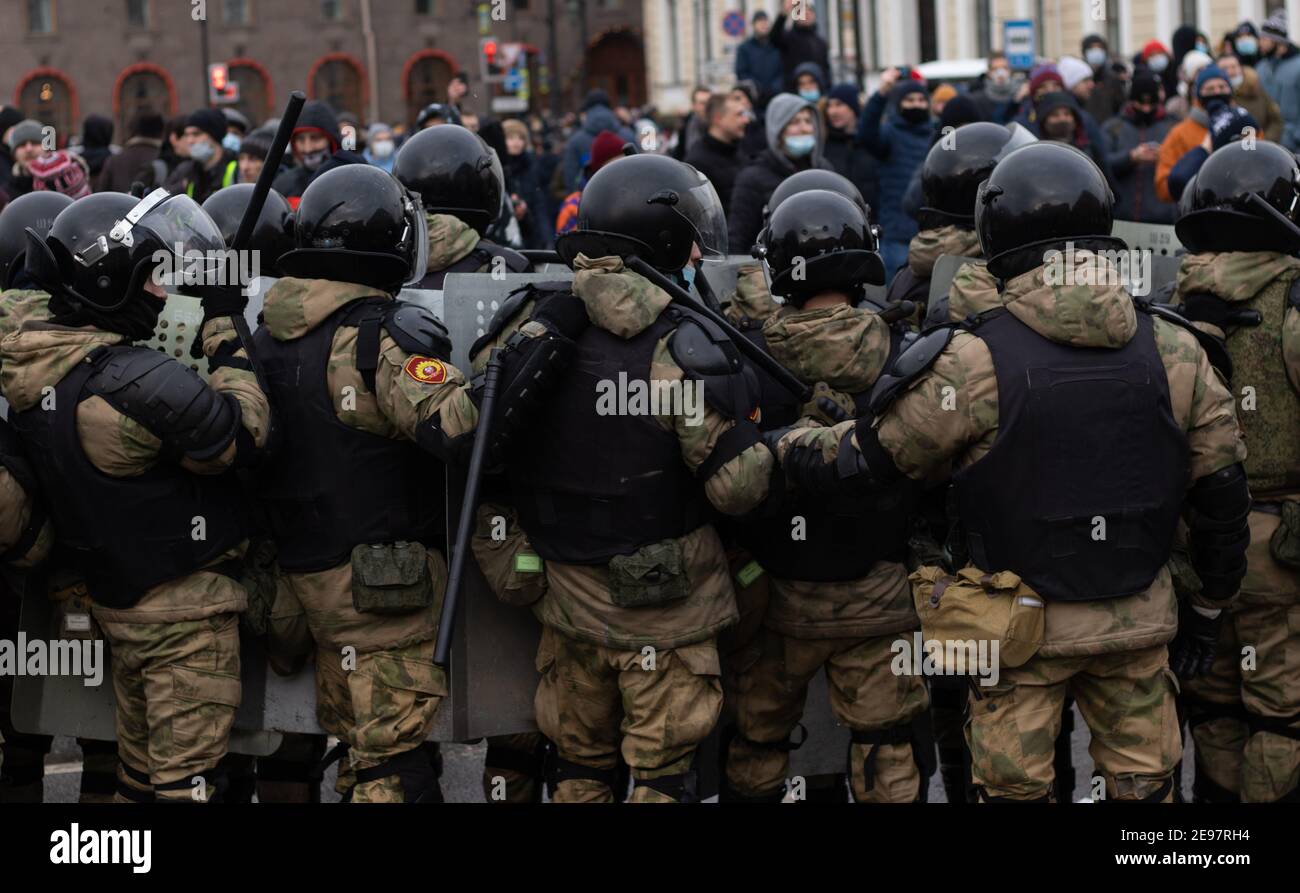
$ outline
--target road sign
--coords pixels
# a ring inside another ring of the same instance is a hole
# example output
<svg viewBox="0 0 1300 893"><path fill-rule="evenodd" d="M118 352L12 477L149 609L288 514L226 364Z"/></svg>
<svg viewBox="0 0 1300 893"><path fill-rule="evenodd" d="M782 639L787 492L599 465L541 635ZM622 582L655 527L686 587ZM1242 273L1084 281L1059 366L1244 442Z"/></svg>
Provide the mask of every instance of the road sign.
<svg viewBox="0 0 1300 893"><path fill-rule="evenodd" d="M1036 55L1036 38L1033 20L1005 20L1003 49L1012 68L1019 70L1029 70L1034 66Z"/></svg>
<svg viewBox="0 0 1300 893"><path fill-rule="evenodd" d="M729 36L734 38L743 35L745 25L743 13L734 10L726 13L723 18L722 25L724 32Z"/></svg>

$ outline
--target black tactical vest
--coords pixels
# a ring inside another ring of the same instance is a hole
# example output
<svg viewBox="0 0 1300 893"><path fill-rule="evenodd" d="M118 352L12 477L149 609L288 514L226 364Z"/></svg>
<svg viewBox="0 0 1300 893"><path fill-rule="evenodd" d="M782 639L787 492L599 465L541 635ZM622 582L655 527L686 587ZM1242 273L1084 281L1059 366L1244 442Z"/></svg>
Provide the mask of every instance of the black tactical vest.
<svg viewBox="0 0 1300 893"><path fill-rule="evenodd" d="M478 273L486 266L490 267L495 257L504 257L507 273L523 273L531 270L531 263L521 253L484 239L463 258L444 269L428 271L416 288L420 289L439 290L443 289L446 276L453 273Z"/></svg>
<svg viewBox="0 0 1300 893"><path fill-rule="evenodd" d="M657 343L676 328L680 319L690 312L671 304L650 327L628 340L592 325L577 339L575 358L550 398L534 437L511 457L510 474L522 525L535 549L546 559L572 564L597 565L655 542L681 537L708 522L712 513L701 483L682 460L678 438L658 425L652 415L602 414L601 382L620 383L620 372L628 382L649 383L651 359Z"/></svg>
<svg viewBox="0 0 1300 893"><path fill-rule="evenodd" d="M163 461L141 475L125 478L109 476L97 469L83 452L76 426L77 406L92 395L93 379L103 364L117 352L145 349L122 345L95 350L55 386L53 409L45 410L40 403L11 416L44 492L56 537L55 561L82 573L93 601L110 608L133 607L148 589L167 581L185 577L212 562L245 539L247 526L238 480L232 472L216 476L191 473L173 462ZM202 519L203 539L196 539L197 519ZM235 574L239 569L218 567L219 572Z"/></svg>
<svg viewBox="0 0 1300 893"><path fill-rule="evenodd" d="M999 419L995 442L987 455L954 475L958 515L965 529L971 562L987 572L1011 570L1048 601L1090 601L1132 595L1149 587L1169 557L1190 472L1188 443L1172 415L1167 377L1154 340L1152 317L1139 311L1137 334L1120 349L1070 347L1044 338L1003 309L983 318L973 330L992 353L997 381Z"/></svg>
<svg viewBox="0 0 1300 893"><path fill-rule="evenodd" d="M336 329L342 326L358 326L357 365L362 370L377 358L381 320L399 304L391 301L367 299L347 305L301 339L277 341L263 325L254 336L254 346L264 368L281 439L274 457L258 469L259 492L277 548L279 565L288 572L311 572L332 568L348 560L355 546L403 541L437 545L441 542L445 489L444 466L410 441L396 440L347 426L337 418L336 401L344 398L328 392L328 366Z"/></svg>
<svg viewBox="0 0 1300 893"><path fill-rule="evenodd" d="M792 425L798 420L800 405L796 396L763 369L755 364L754 368L759 382L762 413L760 421L760 428L765 431ZM762 328L762 322L743 316L735 325L745 338L765 352L770 354Z"/></svg>

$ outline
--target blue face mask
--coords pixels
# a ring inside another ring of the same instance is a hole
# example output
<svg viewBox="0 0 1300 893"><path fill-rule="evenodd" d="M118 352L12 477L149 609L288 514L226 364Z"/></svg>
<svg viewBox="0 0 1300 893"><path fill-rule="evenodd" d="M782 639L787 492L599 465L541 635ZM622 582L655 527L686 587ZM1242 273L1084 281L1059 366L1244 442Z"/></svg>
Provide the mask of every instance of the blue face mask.
<svg viewBox="0 0 1300 893"><path fill-rule="evenodd" d="M222 140L223 147L233 154L237 155L240 150L242 142L239 136L229 132Z"/></svg>
<svg viewBox="0 0 1300 893"><path fill-rule="evenodd" d="M819 89L815 88L800 89L798 95L803 99L809 102L817 102L821 97L821 93Z"/></svg>
<svg viewBox="0 0 1300 893"><path fill-rule="evenodd" d="M692 289L696 276L696 267L692 264L687 264L681 271L682 278L685 280L687 290Z"/></svg>
<svg viewBox="0 0 1300 893"><path fill-rule="evenodd" d="M804 135L789 135L784 138L785 152L792 157L803 157L811 153L816 144L816 136L809 134Z"/></svg>
<svg viewBox="0 0 1300 893"><path fill-rule="evenodd" d="M1244 36L1236 39L1235 44L1235 48L1240 55L1247 56L1253 56L1257 54L1258 50L1258 43L1255 37L1248 36Z"/></svg>

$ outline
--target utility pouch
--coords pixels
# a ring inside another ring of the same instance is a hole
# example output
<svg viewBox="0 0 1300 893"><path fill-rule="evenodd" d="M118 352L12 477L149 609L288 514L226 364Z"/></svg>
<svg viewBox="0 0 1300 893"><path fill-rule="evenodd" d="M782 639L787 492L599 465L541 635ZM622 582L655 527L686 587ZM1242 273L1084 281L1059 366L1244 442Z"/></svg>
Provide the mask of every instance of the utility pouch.
<svg viewBox="0 0 1300 893"><path fill-rule="evenodd" d="M1270 554L1279 564L1294 570L1300 570L1300 501L1283 501L1281 505L1281 522L1270 538L1269 546Z"/></svg>
<svg viewBox="0 0 1300 893"><path fill-rule="evenodd" d="M1028 661L1042 645L1045 637L1045 606L1043 600L1013 572L989 574L977 568L965 567L955 575L946 574L940 567L926 566L910 575L915 608L921 620L924 640L937 642L940 647L934 654L936 664L947 675L963 668L947 666L949 655L962 655L966 673L974 673L976 668L969 665L970 648L982 642L997 643L999 666L1016 668Z"/></svg>
<svg viewBox="0 0 1300 893"><path fill-rule="evenodd" d="M631 608L655 606L686 598L689 593L681 545L676 540L667 540L648 545L629 555L616 556L609 561L609 585L612 601L618 607Z"/></svg>
<svg viewBox="0 0 1300 893"><path fill-rule="evenodd" d="M389 544L363 544L354 548L351 558L353 577L352 587L354 608L360 613L387 615L408 613L431 606L435 598L425 547L419 542L398 542Z"/></svg>

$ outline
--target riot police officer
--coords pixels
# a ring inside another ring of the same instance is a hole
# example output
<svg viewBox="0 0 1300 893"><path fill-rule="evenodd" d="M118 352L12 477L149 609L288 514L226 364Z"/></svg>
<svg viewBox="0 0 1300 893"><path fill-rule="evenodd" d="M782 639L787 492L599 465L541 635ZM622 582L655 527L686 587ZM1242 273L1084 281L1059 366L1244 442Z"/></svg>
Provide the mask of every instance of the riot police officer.
<svg viewBox="0 0 1300 893"><path fill-rule="evenodd" d="M1178 236L1188 250L1178 272L1175 300L1190 319L1224 336L1232 363L1231 384L1249 447L1244 469L1252 492L1246 572L1238 599L1217 613L1213 604L1193 601L1183 615L1201 649L1175 668L1186 677L1183 701L1196 745L1195 799L1206 802L1297 800L1300 780L1300 669L1296 664L1298 633L1295 617L1300 606L1300 350L1300 234L1295 225L1300 170L1292 153L1270 142L1233 142L1213 152L1189 187L1191 208L1176 222ZM1253 648L1253 658L1243 658L1244 648Z"/></svg>
<svg viewBox="0 0 1300 893"><path fill-rule="evenodd" d="M716 194L693 168L662 156L637 155L597 172L585 189L578 229L556 247L576 272L574 283L520 290L498 313L478 350L544 328L558 344L568 340L582 363L551 370L552 390L529 427L527 447L504 452L522 531L545 565L546 585L533 611L545 626L536 661L542 676L535 701L538 725L555 744L556 802L615 800L619 753L633 771L633 802L692 800L694 751L717 721L722 701L716 635L737 619L725 552L710 519L715 511L739 516L763 503L772 457L759 438L756 384L725 335L706 318L678 304L623 262L634 256L685 285L684 268L699 254L715 252L725 244ZM656 408L632 395L660 392ZM675 387L681 401L661 397Z"/></svg>
<svg viewBox="0 0 1300 893"><path fill-rule="evenodd" d="M141 200L113 193L85 197L62 211L44 239L30 231L26 270L50 295L48 320L30 319L4 342L2 388L43 490L55 530L57 562L81 573L94 604L94 617L111 644L120 758L118 795L122 800L220 800L224 786L215 768L224 754L240 693L237 615L246 605L246 593L238 581L246 534L239 490L228 477L231 468L254 459L266 443L270 411L226 312L237 312L237 301L216 287L205 301L203 344L212 372L209 384L169 356L131 343L151 336L166 296L163 285L186 277L206 284L216 272L210 263L224 248L215 225L192 200L158 190Z"/></svg>
<svg viewBox="0 0 1300 893"><path fill-rule="evenodd" d="M907 264L899 269L888 287L887 298L892 302L911 300L920 308L919 318L925 320L934 264L942 256L980 257L980 249L974 221L976 191L991 173L997 162L1012 150L1036 139L1019 125L1002 126L988 122L977 122L964 125L940 137L928 153L921 169L922 206L919 213L920 231L910 242Z"/></svg>
<svg viewBox="0 0 1300 893"><path fill-rule="evenodd" d="M421 130L405 143L399 153L393 171L402 184L421 198L428 216L428 272L417 285L423 289L441 289L446 274L461 272L527 272L532 268L527 258L483 237L500 215L505 178L498 157L476 134L454 123Z"/></svg>
<svg viewBox="0 0 1300 893"><path fill-rule="evenodd" d="M441 799L433 764L424 746L447 688L445 673L431 660L445 582L444 440L471 433L478 415L460 373L449 363L450 345L441 323L429 311L393 299L405 283L422 277L427 240L421 204L391 175L371 166L351 165L321 175L304 193L295 228L295 248L278 261L284 277L267 292L262 324L254 338L279 418L280 449L257 473L261 499L276 545L286 593L275 614L303 616L315 643L318 720L348 746L350 756L340 769L339 789L355 802L434 802ZM297 646L275 635L275 646Z"/></svg>
<svg viewBox="0 0 1300 893"><path fill-rule="evenodd" d="M924 566L910 578L926 638L941 642L968 639L990 642L969 701L973 778L983 800L1051 800L1053 754L1063 699L1071 693L1092 732L1091 752L1105 788L1094 782L1095 795L1114 800L1171 801L1180 746L1168 649L1177 627L1177 605L1167 563L1184 501L1188 504L1192 561L1205 584L1198 603L1210 608L1232 598L1245 571L1249 493L1242 464L1246 452L1230 396L1212 368L1195 330L1135 307L1109 257L1112 197L1101 170L1074 147L1038 142L1009 153L978 192L975 223L1003 304L966 325L939 328L906 352L872 397L871 413L836 428L794 431L777 446L787 474L807 487L872 489L952 472L956 506L968 555L955 575ZM1173 646L1176 663L1190 646L1186 637ZM1066 277L1063 264L1088 276Z"/></svg>
<svg viewBox="0 0 1300 893"><path fill-rule="evenodd" d="M909 482L867 498L848 493L842 497L791 489L777 510L747 525L741 537L769 575L771 595L763 632L736 685L737 734L730 743L724 800L780 801L784 793L790 737L803 711L809 680L825 668L835 717L853 731L848 770L853 798L859 802L910 802L920 798L922 780L912 753L912 721L929 705L924 681L918 676L890 679L894 639L919 627L906 578ZM828 425L865 411L870 391L902 339L875 310L855 306L862 284L883 284L885 271L865 213L849 199L822 189L793 194L776 206L762 235L764 255L772 273L772 292L786 299L782 310L766 321L762 331L771 355L815 389L815 400L802 410L802 423Z"/></svg>

